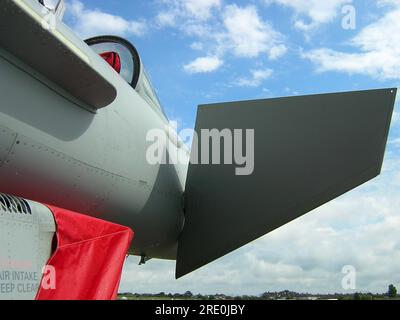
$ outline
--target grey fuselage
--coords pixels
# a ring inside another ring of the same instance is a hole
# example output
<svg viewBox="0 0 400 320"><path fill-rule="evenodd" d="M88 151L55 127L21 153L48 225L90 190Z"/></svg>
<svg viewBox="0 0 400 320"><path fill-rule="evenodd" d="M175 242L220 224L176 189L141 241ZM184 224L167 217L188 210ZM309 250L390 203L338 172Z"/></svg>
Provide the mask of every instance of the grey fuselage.
<svg viewBox="0 0 400 320"><path fill-rule="evenodd" d="M111 104L94 112L85 109L84 105L10 53L4 47L0 49L0 192L18 196L28 199L57 206L130 227L135 234L130 253L154 258L175 259L177 240L184 223L182 199L188 165L151 165L146 159L146 150L150 144L145 138L150 129L165 130L168 122L162 111L149 105L131 86L70 30L60 22L56 29L88 57L93 68L117 89L117 96ZM184 153L189 155L185 148Z"/></svg>

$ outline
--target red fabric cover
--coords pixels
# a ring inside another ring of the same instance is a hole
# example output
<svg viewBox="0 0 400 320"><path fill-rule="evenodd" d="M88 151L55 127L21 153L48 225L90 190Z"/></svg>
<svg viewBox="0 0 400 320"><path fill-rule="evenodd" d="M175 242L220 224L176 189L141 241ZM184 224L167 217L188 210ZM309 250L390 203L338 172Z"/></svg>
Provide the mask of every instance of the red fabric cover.
<svg viewBox="0 0 400 320"><path fill-rule="evenodd" d="M119 54L115 52L106 52L104 53L99 54L117 73L120 73L121 69L121 60Z"/></svg>
<svg viewBox="0 0 400 320"><path fill-rule="evenodd" d="M123 265L134 234L129 228L52 206L48 206L53 213L57 226L57 248L47 265L54 267L56 272L56 290L40 288L36 296L36 300L105 300L116 299Z"/></svg>

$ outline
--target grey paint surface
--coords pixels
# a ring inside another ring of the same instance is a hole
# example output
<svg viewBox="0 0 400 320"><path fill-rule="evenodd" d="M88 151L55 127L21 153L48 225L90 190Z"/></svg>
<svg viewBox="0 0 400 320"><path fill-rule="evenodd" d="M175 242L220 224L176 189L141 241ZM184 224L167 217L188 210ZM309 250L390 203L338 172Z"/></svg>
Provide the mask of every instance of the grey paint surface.
<svg viewBox="0 0 400 320"><path fill-rule="evenodd" d="M0 48L0 131L8 134L0 134L0 158L3 164L0 168L0 192L14 195L40 202L50 204L130 227L136 233L129 253L164 259L175 259L177 240L183 224L182 197L187 165L150 165L146 158L146 150L151 143L146 140L147 133L153 129L165 130L168 122L161 112L153 108L119 75L98 55L60 21L56 28L63 36L89 58L92 68L117 90L117 96L113 102L94 113L82 108L80 100L58 84L11 53L9 46ZM32 41L40 41L42 33L31 33ZM26 4L36 11L36 1L25 0ZM61 65L58 72L62 73L67 66ZM51 56L57 62L58 56Z"/></svg>
<svg viewBox="0 0 400 320"><path fill-rule="evenodd" d="M56 228L52 213L48 208L41 204L28 201L30 212L19 210L16 205L20 200L4 195L0 194L0 293L0 300L30 300L34 299L41 281L42 269L46 264L51 254L52 241Z"/></svg>
<svg viewBox="0 0 400 320"><path fill-rule="evenodd" d="M11 0L3 0L2 7L0 11L0 47L6 48L10 53L23 60L31 67L36 70L56 84L62 87L68 92L78 98L90 108L94 110L107 106L116 98L116 90L104 77L78 56L66 45L61 43L52 32L45 29L27 13ZM30 5L35 9L42 13L43 8L37 1L33 2L31 0ZM58 28L62 30L63 26L61 24Z"/></svg>
<svg viewBox="0 0 400 320"><path fill-rule="evenodd" d="M235 165L190 165L187 177L185 226L179 241L176 275L179 277L196 269L287 223L375 177L380 173L397 89L380 90L250 101L200 106L196 124L196 133L203 129L255 129L255 172L249 176L235 176Z"/></svg>
<svg viewBox="0 0 400 320"><path fill-rule="evenodd" d="M0 130L9 133L1 135L1 140L4 145L4 164L0 168L0 179L6 183L0 185L0 191L40 202L47 203L131 227L136 232L131 252L139 255L144 254L154 257L174 259L176 241L182 226L182 200L183 184L174 165L151 165L147 162L145 151L149 144L146 140L147 131L154 128L164 129L165 123L126 83L126 96L121 95L116 104L100 110L95 115L75 105L65 98L36 80L20 69L0 57L0 72L8 77L1 77L0 84L2 92L8 92L0 105ZM182 172L187 173L183 166Z"/></svg>
<svg viewBox="0 0 400 320"><path fill-rule="evenodd" d="M131 227L136 234L129 253L155 258L176 259L177 242L183 226L183 196L188 168L187 164L151 165L146 158L146 151L151 143L146 140L147 133L154 128L165 132L168 121L156 104L151 105L106 63L67 27L59 21L55 30L67 41L56 41L42 29L15 38L0 32L0 192L19 196L39 202L50 204ZM187 221L179 244L180 248L177 274L182 275L291 220L338 195L375 176L380 168L394 94L384 90L365 93L355 93L326 96L289 98L211 106L199 109L197 128L256 128L256 175L249 177L233 177L234 168L229 166L191 166L187 188ZM29 42L37 55L39 46L48 44L48 51L55 54L46 56L51 69L20 50L25 44ZM86 90L71 90L71 78L80 80L83 72L83 79L100 85ZM108 103L101 86L101 78L117 90L116 98ZM168 132L168 141L187 157L186 149L176 135ZM97 104L84 99L87 94L96 100L98 98L108 105L93 112L86 104ZM87 67L67 49L71 45L88 59L90 68L85 72ZM38 14L43 14L36 0L22 0L27 6ZM14 0L7 0L2 5L2 10L15 10ZM15 27L16 19L8 22L7 27ZM146 78L142 73L138 80Z"/></svg>
<svg viewBox="0 0 400 320"><path fill-rule="evenodd" d="M3 165L7 158L15 141L16 137L16 133L15 135L10 129L3 127L4 128L0 128L0 137L1 135L0 144L0 167Z"/></svg>

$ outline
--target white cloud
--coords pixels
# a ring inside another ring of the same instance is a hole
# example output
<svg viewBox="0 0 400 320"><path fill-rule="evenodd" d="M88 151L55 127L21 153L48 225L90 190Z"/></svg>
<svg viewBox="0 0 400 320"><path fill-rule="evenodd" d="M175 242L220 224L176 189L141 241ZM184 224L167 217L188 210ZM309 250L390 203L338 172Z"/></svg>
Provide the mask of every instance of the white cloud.
<svg viewBox="0 0 400 320"><path fill-rule="evenodd" d="M184 3L185 8L189 14L190 13L193 16L199 19L204 20L210 18L212 9L220 7L221 3L221 0L185 0Z"/></svg>
<svg viewBox="0 0 400 320"><path fill-rule="evenodd" d="M391 141L390 140L390 144L397 148L400 148L400 138L397 138Z"/></svg>
<svg viewBox="0 0 400 320"><path fill-rule="evenodd" d="M251 73L251 77L249 78L240 78L236 84L239 86L256 87L260 86L263 82L265 80L269 78L273 73L274 72L270 69L264 69L260 70L252 70Z"/></svg>
<svg viewBox="0 0 400 320"><path fill-rule="evenodd" d="M269 51L269 57L271 60L275 60L279 58L284 55L287 51L287 47L285 45L281 44L279 45L273 46Z"/></svg>
<svg viewBox="0 0 400 320"><path fill-rule="evenodd" d="M282 35L275 31L270 24L262 20L254 6L240 7L236 5L230 5L224 8L223 22L226 29L224 37L229 40L224 45L229 48L233 49L233 53L237 56L242 57L256 57L265 52L271 59L275 59L281 56L286 52L286 48L282 43Z"/></svg>
<svg viewBox="0 0 400 320"><path fill-rule="evenodd" d="M207 20L212 17L213 10L218 9L221 5L221 0L163 0L164 9L157 15L156 20L158 25L162 26L171 27L176 26L178 19L187 19L201 21Z"/></svg>
<svg viewBox="0 0 400 320"><path fill-rule="evenodd" d="M393 114L392 120L392 124L394 125L398 125L400 122L400 113L395 111Z"/></svg>
<svg viewBox="0 0 400 320"><path fill-rule="evenodd" d="M263 20L258 13L256 6L252 5L245 6L231 5L223 5L222 1L210 0L196 0L187 1L173 0L163 1L164 6L156 18L157 25L163 27L174 27L181 31L185 36L194 38L193 40L192 49L204 51L204 55L209 57L218 57L219 61L225 60L227 56L243 58L254 58L264 55L271 60L277 59L284 55L287 51L283 35L276 31L269 22ZM216 67L205 69L209 72L217 70L220 65L214 58L213 63ZM202 57L194 62L203 64L206 62ZM193 62L184 67L186 69L194 63Z"/></svg>
<svg viewBox="0 0 400 320"><path fill-rule="evenodd" d="M190 46L191 49L194 50L203 50L204 48L204 47L203 43L199 42L193 42Z"/></svg>
<svg viewBox="0 0 400 320"><path fill-rule="evenodd" d="M208 56L210 57L201 57L196 59L190 63L184 66L185 71L189 73L208 73L214 71L218 69L223 65L223 61L221 60L217 57L213 56Z"/></svg>
<svg viewBox="0 0 400 320"><path fill-rule="evenodd" d="M75 0L69 5L69 13L72 15L73 23L72 27L78 35L84 38L105 34L112 34L124 36L125 35L133 35L140 36L144 34L146 30L146 25L144 21L127 20L122 17L103 12L97 9L92 10L90 9L86 9L84 5L81 1Z"/></svg>
<svg viewBox="0 0 400 320"><path fill-rule="evenodd" d="M385 292L389 283L400 284L400 236L398 232L400 225L400 161L389 157L386 162L386 169L382 176L326 205L296 220L252 243L178 280L174 280L174 262L159 261L153 260L141 267L131 258L125 266L122 280L121 291L144 292L184 292L189 289L194 293L259 294L263 292L289 289L301 292L322 293L345 292L341 286L343 265L353 265L357 272L357 291L368 292ZM399 179L396 185L395 176Z"/></svg>
<svg viewBox="0 0 400 320"><path fill-rule="evenodd" d="M400 109L399 111L400 105L400 88L398 88L397 91L396 99L395 104L394 110L392 118L392 125L395 126L400 125Z"/></svg>
<svg viewBox="0 0 400 320"><path fill-rule="evenodd" d="M168 12L160 12L156 17L156 21L158 26L163 27L174 27L176 24L176 17L174 13L172 12Z"/></svg>
<svg viewBox="0 0 400 320"><path fill-rule="evenodd" d="M394 79L400 79L400 6L397 6L377 21L362 29L358 35L351 40L351 45L359 49L359 52L355 53L342 52L326 48L320 48L304 53L303 57L312 61L317 66L317 70L321 72L330 71L334 71L345 72L349 74L359 74L371 76L371 77L385 80Z"/></svg>
<svg viewBox="0 0 400 320"><path fill-rule="evenodd" d="M352 2L352 0L263 0L268 4L275 3L292 9L296 11L295 26L297 28L306 31L316 28L322 24L331 22L338 14L343 6L347 4ZM306 21L303 17L307 17Z"/></svg>

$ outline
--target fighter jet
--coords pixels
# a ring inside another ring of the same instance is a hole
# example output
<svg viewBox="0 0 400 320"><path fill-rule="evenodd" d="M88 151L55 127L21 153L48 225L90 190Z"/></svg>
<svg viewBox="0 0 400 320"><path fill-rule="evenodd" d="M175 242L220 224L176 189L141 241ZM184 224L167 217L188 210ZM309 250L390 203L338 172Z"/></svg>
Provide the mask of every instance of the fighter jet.
<svg viewBox="0 0 400 320"><path fill-rule="evenodd" d="M199 105L191 151L171 126L142 63L142 59L134 45L125 39L108 35L82 40L62 22L64 0L50 10L44 0L2 0L0 11L0 299L104 299L115 298L125 254L139 256L142 264L152 258L176 260L176 278L181 277L276 229L380 175L396 94L395 88Z"/></svg>

